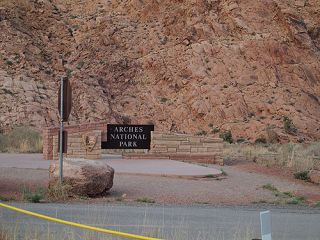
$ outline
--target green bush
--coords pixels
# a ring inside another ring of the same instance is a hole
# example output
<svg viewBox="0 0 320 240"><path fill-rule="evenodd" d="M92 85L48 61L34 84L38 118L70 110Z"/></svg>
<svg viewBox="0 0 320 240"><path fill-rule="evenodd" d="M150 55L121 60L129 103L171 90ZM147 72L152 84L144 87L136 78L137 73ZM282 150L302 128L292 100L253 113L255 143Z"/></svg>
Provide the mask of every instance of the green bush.
<svg viewBox="0 0 320 240"><path fill-rule="evenodd" d="M220 129L216 127L212 129L212 133L215 133L213 134L220 132Z"/></svg>
<svg viewBox="0 0 320 240"><path fill-rule="evenodd" d="M308 181L310 180L309 171L300 171L295 173L294 172L294 177L297 179Z"/></svg>
<svg viewBox="0 0 320 240"><path fill-rule="evenodd" d="M305 197L301 196L297 196L295 197L294 197L287 201L286 203L289 204L297 205L305 203L305 199L306 201Z"/></svg>
<svg viewBox="0 0 320 240"><path fill-rule="evenodd" d="M266 189L274 192L278 192L278 190L274 185L270 184L266 184L261 187L264 189Z"/></svg>
<svg viewBox="0 0 320 240"><path fill-rule="evenodd" d="M143 198L136 199L136 202L147 203L154 203L156 202L152 199L150 199L145 197Z"/></svg>
<svg viewBox="0 0 320 240"><path fill-rule="evenodd" d="M43 188L39 188L34 191L33 191L28 188L23 188L23 193L22 191L23 199L24 200L34 203L38 203L45 198L46 192Z"/></svg>
<svg viewBox="0 0 320 240"><path fill-rule="evenodd" d="M294 125L292 121L289 117L285 116L283 118L283 124L284 128L287 133L295 133L297 130Z"/></svg>
<svg viewBox="0 0 320 240"><path fill-rule="evenodd" d="M227 130L222 132L221 132L219 136L221 138L225 141L231 143L233 143L233 140L231 130Z"/></svg>
<svg viewBox="0 0 320 240"><path fill-rule="evenodd" d="M7 133L0 133L0 152L8 152L29 153L41 153L42 151L42 138L40 134L36 131L27 127L19 127L15 128L11 131Z"/></svg>

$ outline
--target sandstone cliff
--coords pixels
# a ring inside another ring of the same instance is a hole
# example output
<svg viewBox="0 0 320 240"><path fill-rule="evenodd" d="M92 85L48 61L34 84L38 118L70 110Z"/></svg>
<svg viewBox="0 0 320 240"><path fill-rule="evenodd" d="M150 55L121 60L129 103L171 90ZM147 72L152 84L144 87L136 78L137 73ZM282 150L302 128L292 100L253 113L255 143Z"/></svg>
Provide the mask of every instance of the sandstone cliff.
<svg viewBox="0 0 320 240"><path fill-rule="evenodd" d="M143 123L154 121L157 129L166 131L219 134L216 129L230 129L235 137L253 140L266 134L266 129L272 129L282 141L303 139L310 140L319 139L320 135L320 4L319 0L120 0L0 0L0 127L4 129L15 125L49 126L58 124L57 93L59 76L69 73L74 91L74 106L69 123L102 121ZM293 133L286 132L283 125L284 115L291 119L297 131Z"/></svg>

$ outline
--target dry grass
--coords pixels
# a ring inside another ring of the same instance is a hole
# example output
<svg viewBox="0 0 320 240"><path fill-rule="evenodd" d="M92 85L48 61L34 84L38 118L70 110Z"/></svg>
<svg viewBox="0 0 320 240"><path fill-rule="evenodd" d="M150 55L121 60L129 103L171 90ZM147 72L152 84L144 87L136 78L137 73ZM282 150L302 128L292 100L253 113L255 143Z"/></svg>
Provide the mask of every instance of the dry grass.
<svg viewBox="0 0 320 240"><path fill-rule="evenodd" d="M9 237L7 232L2 229L0 229L0 240L9 240Z"/></svg>
<svg viewBox="0 0 320 240"><path fill-rule="evenodd" d="M231 144L226 147L224 151L224 156L226 160L230 159L235 160L242 160L253 161L265 166L284 166L292 169L295 171L306 171L312 169L316 161L320 161L320 142L313 142L315 143L303 144L268 144L264 145L258 144L251 145L245 144Z"/></svg>
<svg viewBox="0 0 320 240"><path fill-rule="evenodd" d="M42 143L42 136L36 131L27 127L18 127L9 132L4 134L4 133L0 134L0 152L21 153L41 153L43 144Z"/></svg>
<svg viewBox="0 0 320 240"><path fill-rule="evenodd" d="M0 230L0 240L24 239L41 240L54 240L58 239L79 240L79 239L84 240L100 239L109 240L120 240L125 238L85 230L69 227L62 227L60 231L58 232L53 229L50 229L50 224L36 225L30 225L25 229L23 231L19 225L7 227L10 230L6 231L3 231L4 237L3 239ZM197 236L191 238L188 233L183 227L178 225L174 227L173 232L169 234L165 234L161 228L162 227L156 227L153 229L148 228L148 223L146 222L141 226L136 227L140 229L139 234L145 236L149 236L157 238L164 239L184 240L188 239L193 240L205 240L209 239L216 240L221 240L225 239L222 233L217 233L201 231L198 231ZM252 239L253 235L254 235L252 230L249 226L245 229L240 229L237 225L234 229L230 229L233 233L233 237L229 240L245 240Z"/></svg>
<svg viewBox="0 0 320 240"><path fill-rule="evenodd" d="M51 201L65 201L69 199L70 194L70 190L71 186L69 185L63 184L62 186L61 184L57 182L55 185L51 186L49 186L47 194L48 199Z"/></svg>

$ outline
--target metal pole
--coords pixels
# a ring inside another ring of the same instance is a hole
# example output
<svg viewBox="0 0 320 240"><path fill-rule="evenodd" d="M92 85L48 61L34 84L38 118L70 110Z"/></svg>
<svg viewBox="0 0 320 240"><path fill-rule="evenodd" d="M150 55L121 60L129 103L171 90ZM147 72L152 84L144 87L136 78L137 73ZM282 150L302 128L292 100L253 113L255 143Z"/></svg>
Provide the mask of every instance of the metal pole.
<svg viewBox="0 0 320 240"><path fill-rule="evenodd" d="M61 87L60 104L61 102L60 111L60 150L59 167L59 177L61 185L63 182L63 132L64 126L63 117L63 101L64 103L63 94L64 96L63 91L64 88L63 83L64 85L63 77L61 77Z"/></svg>

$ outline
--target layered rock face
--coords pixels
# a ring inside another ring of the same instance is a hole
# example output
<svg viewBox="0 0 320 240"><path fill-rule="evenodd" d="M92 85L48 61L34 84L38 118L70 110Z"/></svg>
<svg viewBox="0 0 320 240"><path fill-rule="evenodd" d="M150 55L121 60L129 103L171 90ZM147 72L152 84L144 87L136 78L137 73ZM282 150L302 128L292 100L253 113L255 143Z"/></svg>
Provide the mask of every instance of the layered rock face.
<svg viewBox="0 0 320 240"><path fill-rule="evenodd" d="M74 91L74 106L70 119L71 123L100 121L143 123L154 121L157 130L187 133L197 133L220 134L213 128L230 129L234 137L253 140L271 131L282 141L303 139L310 140L320 139L320 6L318 0L178 0L131 0L127 1L103 0L82 1L78 0L17 0L5 0L0 2L0 128L24 124L36 126L50 126L58 123L57 94L59 76L69 73ZM285 131L283 120L284 115L292 121L297 131Z"/></svg>

